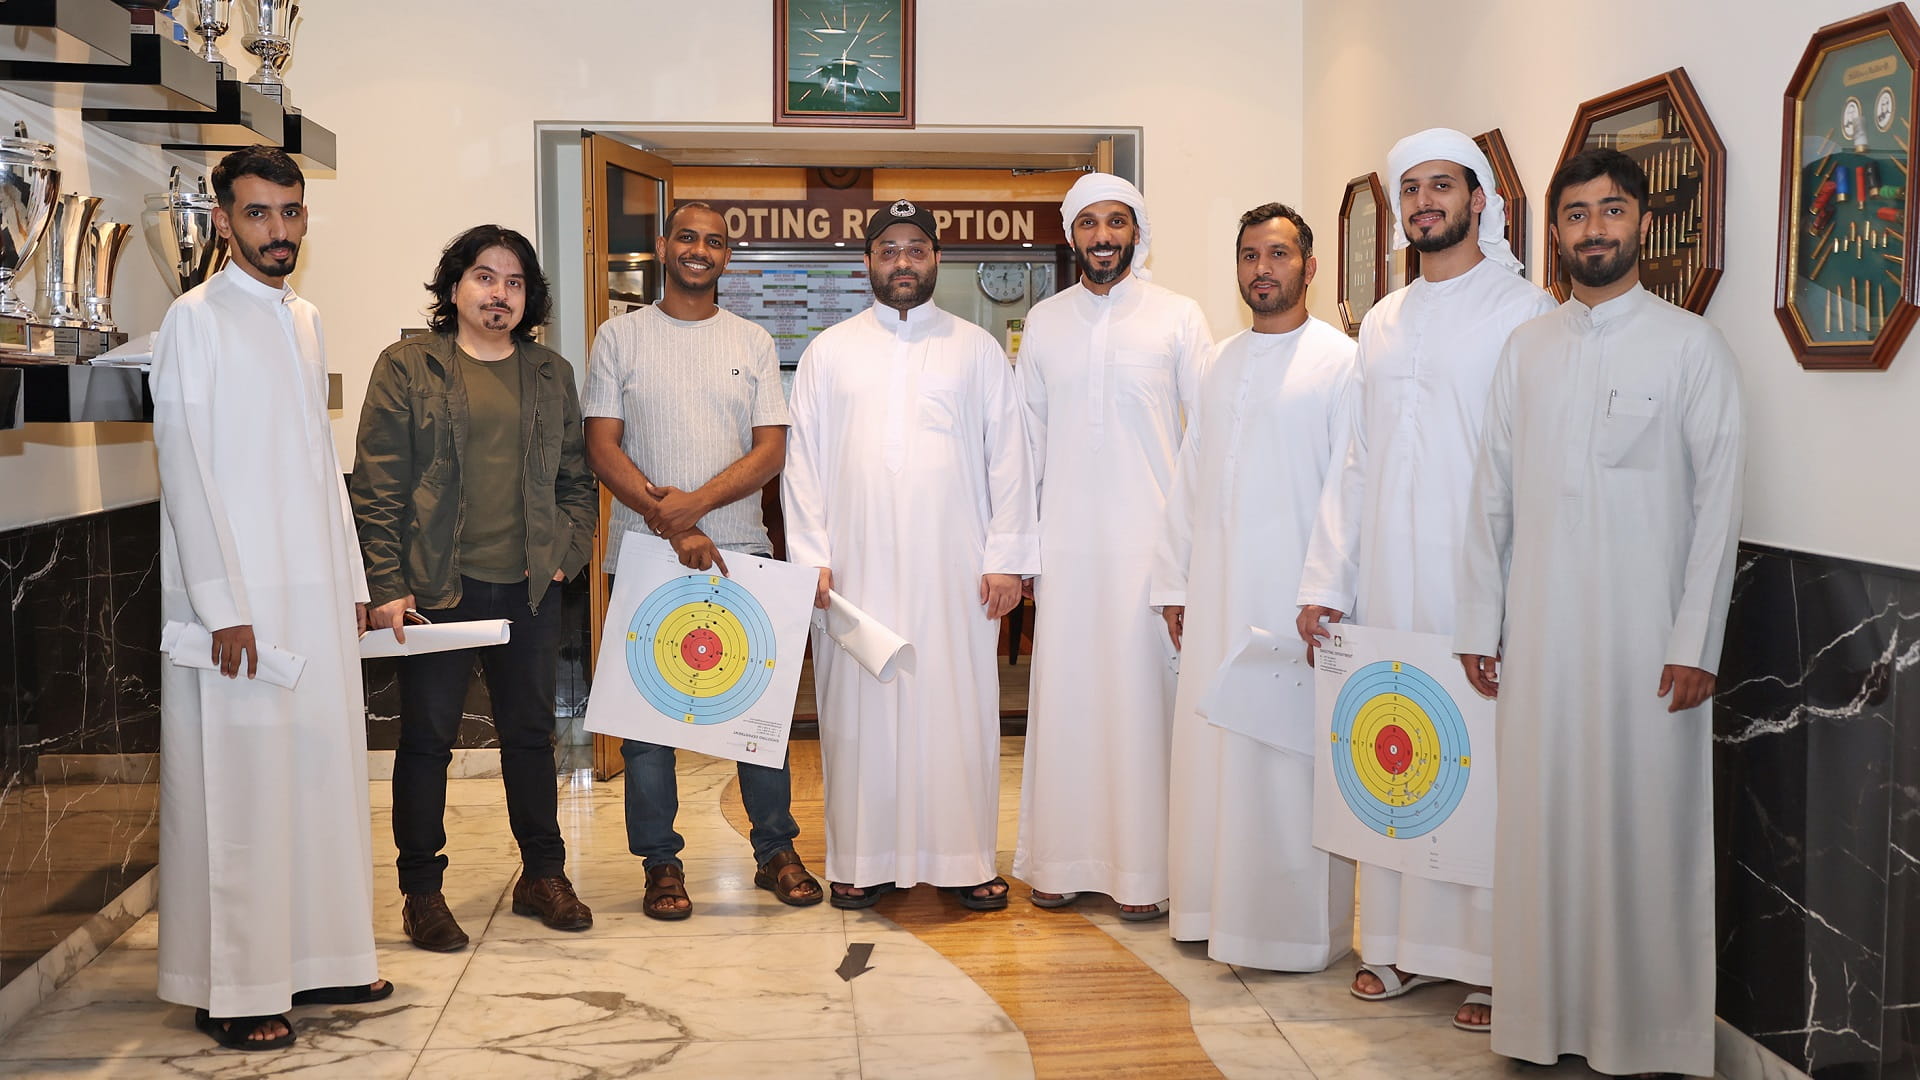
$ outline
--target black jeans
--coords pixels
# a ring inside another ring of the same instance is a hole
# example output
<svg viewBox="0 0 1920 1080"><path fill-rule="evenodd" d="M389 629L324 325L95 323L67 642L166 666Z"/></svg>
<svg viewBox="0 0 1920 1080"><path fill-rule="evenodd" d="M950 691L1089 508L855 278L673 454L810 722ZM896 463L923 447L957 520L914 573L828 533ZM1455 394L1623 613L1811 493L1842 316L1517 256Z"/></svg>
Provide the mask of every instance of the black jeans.
<svg viewBox="0 0 1920 1080"><path fill-rule="evenodd" d="M435 623L504 618L512 621L510 641L503 645L406 657L400 663L401 729L393 773L393 827L400 889L407 894L440 892L446 866L444 816L447 776L476 657L491 697L509 818L528 878L562 874L565 860L564 842L558 824L554 709L561 603L558 587L548 591L537 614L529 609L527 583L496 584L463 577L463 599L452 607L424 612Z"/></svg>

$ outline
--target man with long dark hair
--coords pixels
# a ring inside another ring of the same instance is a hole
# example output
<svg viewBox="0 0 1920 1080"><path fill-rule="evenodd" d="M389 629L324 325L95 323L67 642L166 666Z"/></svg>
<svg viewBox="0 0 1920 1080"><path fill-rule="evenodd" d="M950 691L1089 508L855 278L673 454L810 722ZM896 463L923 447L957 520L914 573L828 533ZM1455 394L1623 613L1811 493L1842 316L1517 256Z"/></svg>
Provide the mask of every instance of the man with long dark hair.
<svg viewBox="0 0 1920 1080"><path fill-rule="evenodd" d="M519 232L482 224L449 242L430 283L432 334L407 338L387 348L374 366L362 414L351 490L371 596L370 625L403 633L410 616L436 623L501 618L512 620L511 640L503 645L409 657L401 660L401 732L393 776L393 825L405 928L414 945L436 951L457 951L469 941L442 897L446 773L476 659L492 700L509 817L523 859L512 908L557 930L584 930L592 920L563 871L566 852L557 821L553 716L561 603L557 585L583 570L591 554L598 495L586 465L581 414L571 364L532 339L551 309L548 288L531 245Z"/></svg>

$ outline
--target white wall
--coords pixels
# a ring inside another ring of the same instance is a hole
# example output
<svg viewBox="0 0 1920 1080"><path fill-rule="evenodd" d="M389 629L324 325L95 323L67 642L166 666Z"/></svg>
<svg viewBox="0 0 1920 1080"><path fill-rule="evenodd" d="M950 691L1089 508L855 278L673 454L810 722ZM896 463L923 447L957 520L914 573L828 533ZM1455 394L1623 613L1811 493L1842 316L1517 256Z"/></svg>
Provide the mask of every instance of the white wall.
<svg viewBox="0 0 1920 1080"><path fill-rule="evenodd" d="M1920 500L1909 478L1914 417L1920 414L1920 334L1913 335L1887 373L1807 373L1796 364L1773 314L1783 91L1813 30L1873 7L1864 0L1616 0L1602 9L1508 0L1471 0L1432 12L1388 0L1309 4L1306 13L1306 214L1332 237L1344 183L1356 174L1385 170L1385 154L1398 137L1439 124L1473 133L1501 127L1532 205L1530 267L1538 267L1546 236L1542 198L1578 103L1675 67L1685 66L1728 150L1726 272L1707 312L1741 358L1751 436L1744 534L1749 540L1920 569ZM1334 319L1335 295L1331 275L1312 297L1315 313ZM1323 274L1335 271L1336 247L1327 242Z"/></svg>
<svg viewBox="0 0 1920 1080"><path fill-rule="evenodd" d="M329 1L305 14L288 77L299 105L340 134L339 178L312 184L312 229L295 284L326 316L332 368L345 373L346 408L335 427L346 460L371 363L400 327L421 325L426 281L442 244L464 227L488 221L535 231L535 123L562 121L587 127L648 123L765 124L772 114L771 6L766 0L575 0L486 20L469 0L416 0L378 5L378 25L352 11L373 4ZM922 0L918 6L918 122L925 125L1136 126L1143 128L1143 184L1151 202L1156 280L1200 299L1218 328L1237 329L1239 313L1230 257L1232 223L1242 209L1300 188L1300 0L1197 0L1170 10L1153 0L1036 3L1031 0ZM1259 49L1257 87L1228 74L1219 47L1224 41Z"/></svg>
<svg viewBox="0 0 1920 1080"><path fill-rule="evenodd" d="M293 285L319 306L326 321L331 369L344 373L345 400L334 426L343 463L350 465L359 407L373 360L401 327L422 325L426 281L444 241L468 226L489 221L535 233L535 124L766 123L771 113L771 5L764 0L582 0L530 6L466 0L330 0L303 15L287 76L296 104L339 135L338 173L310 182L311 228ZM1199 297L1222 329L1237 327L1238 307L1223 235L1240 209L1299 187L1299 0L1195 0L1171 20L1164 5L1146 0L1038 4L1027 0L926 0L919 4L918 121L930 125L1112 125L1144 128L1146 186L1158 238L1153 261L1163 283ZM0 528L84 513L154 496L151 444L135 426L32 425L0 439ZM41 137L56 134L64 166L110 197L116 212L134 213L141 193L162 188L171 157L86 128L75 110L51 111L0 92L0 120L24 114ZM129 330L153 329L169 300L143 249L127 257L115 313ZM1256 99L1238 79L1216 78L1221 40L1263 40L1277 76ZM221 46L245 77L253 65L234 31Z"/></svg>
<svg viewBox="0 0 1920 1080"><path fill-rule="evenodd" d="M1097 3L921 0L919 118L924 125L1139 126L1155 234L1155 280L1200 299L1219 335L1243 326L1228 249L1234 217L1269 197L1299 202L1320 232L1326 265L1312 302L1322 316L1333 315L1337 200L1348 177L1384 167L1385 150L1403 133L1435 124L1504 131L1534 204L1532 265L1538 265L1545 225L1538 204L1577 102L1684 63L1729 149L1727 270L1709 312L1743 359L1753 432L1746 531L1748 539L1904 566L1920 566L1920 499L1897 479L1903 436L1920 402L1920 355L1903 355L1888 373L1806 374L1794 363L1771 313L1782 89L1812 29L1857 12L1863 0L1618 0L1600 24L1561 7L1510 0L1464 0L1436 17L1388 0L1327 3L1197 0L1176 9L1142 0ZM540 6L537 25L518 6L491 20L463 0L413 0L403 5L337 0L305 15L289 77L298 104L340 135L339 173L312 183L313 225L294 284L325 313L333 368L345 374L346 406L334 426L346 462L370 363L401 326L420 325L426 277L442 243L461 228L488 220L534 231L535 124L764 123L770 111L770 5L763 0L587 0ZM42 425L0 436L0 528L152 497L151 455L139 428ZM139 194L160 188L171 156L119 141L60 113L0 93L0 120L19 115L59 143L70 185L106 193L116 214L134 214ZM132 329L155 326L167 298L143 249L124 259L116 313Z"/></svg>

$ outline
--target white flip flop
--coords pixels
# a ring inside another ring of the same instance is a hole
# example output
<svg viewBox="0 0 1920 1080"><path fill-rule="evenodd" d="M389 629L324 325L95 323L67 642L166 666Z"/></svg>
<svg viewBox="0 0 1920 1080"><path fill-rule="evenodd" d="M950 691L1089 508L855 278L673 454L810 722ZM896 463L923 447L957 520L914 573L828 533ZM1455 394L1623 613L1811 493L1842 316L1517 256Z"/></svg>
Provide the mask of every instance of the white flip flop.
<svg viewBox="0 0 1920 1080"><path fill-rule="evenodd" d="M1080 893L1076 891L1060 894L1050 899L1040 896L1038 892L1030 892L1030 901L1034 907L1045 909L1058 909L1072 905L1079 899Z"/></svg>
<svg viewBox="0 0 1920 1080"><path fill-rule="evenodd" d="M1490 994L1476 991L1468 994L1462 1002L1462 1007L1469 1005L1483 1005L1491 1008L1493 1003ZM1478 1025L1463 1023L1458 1017L1457 1009L1452 1025L1461 1030L1473 1033L1488 1033L1491 1028L1491 1020L1483 1025Z"/></svg>
<svg viewBox="0 0 1920 1080"><path fill-rule="evenodd" d="M1423 985L1445 981L1439 978L1421 975L1411 975L1403 981L1390 965L1378 966L1363 963L1355 977L1362 972L1373 974L1382 984L1383 990L1374 994L1363 993L1350 983L1349 990L1353 997L1366 1001L1383 1001L1399 997Z"/></svg>

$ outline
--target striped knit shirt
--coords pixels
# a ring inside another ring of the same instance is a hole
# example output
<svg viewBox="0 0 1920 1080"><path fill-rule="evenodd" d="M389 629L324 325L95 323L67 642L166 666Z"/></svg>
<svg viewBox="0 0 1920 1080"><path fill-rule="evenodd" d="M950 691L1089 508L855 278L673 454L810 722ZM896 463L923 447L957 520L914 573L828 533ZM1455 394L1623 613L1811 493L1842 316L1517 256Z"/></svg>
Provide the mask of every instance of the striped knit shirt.
<svg viewBox="0 0 1920 1080"><path fill-rule="evenodd" d="M652 305L608 320L600 327L591 351L583 405L584 416L619 418L625 423L621 448L653 484L693 491L749 452L754 426L788 426L789 419L773 341L764 329L723 309L707 319L691 322L671 318ZM761 552L771 548L762 515L759 490L702 518L698 526L720 549ZM648 531L639 514L615 499L603 570L616 571L621 539L627 530Z"/></svg>

